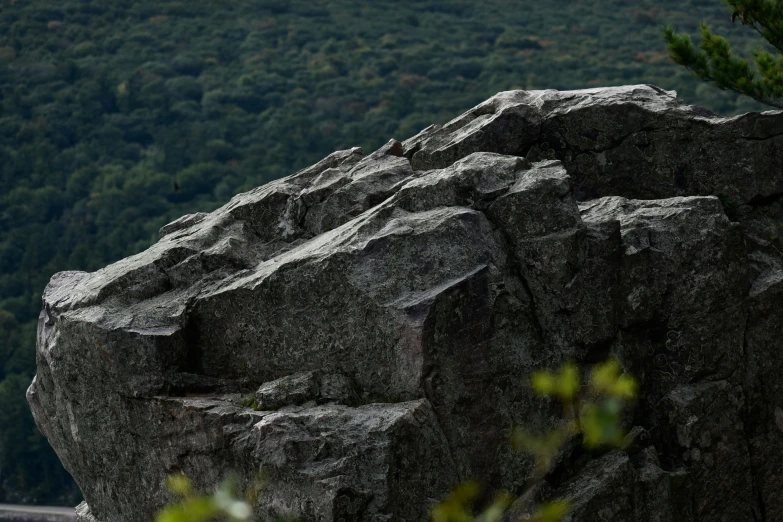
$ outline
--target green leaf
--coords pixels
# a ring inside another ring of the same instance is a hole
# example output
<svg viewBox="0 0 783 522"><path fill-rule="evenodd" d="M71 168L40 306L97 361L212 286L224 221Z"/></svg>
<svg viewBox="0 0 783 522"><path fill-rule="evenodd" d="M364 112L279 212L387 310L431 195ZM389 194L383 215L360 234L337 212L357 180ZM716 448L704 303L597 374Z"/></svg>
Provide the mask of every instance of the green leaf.
<svg viewBox="0 0 783 522"><path fill-rule="evenodd" d="M570 511L570 504L561 500L557 500L551 502L545 503L539 506L533 518L537 522L560 522L565 515Z"/></svg>
<svg viewBox="0 0 783 522"><path fill-rule="evenodd" d="M585 445L590 448L606 445L620 446L622 444L624 433L620 424L620 413L622 409L622 403L618 400L614 398L610 398L597 404L593 403L588 404L583 408L581 416L581 421Z"/></svg>
<svg viewBox="0 0 783 522"><path fill-rule="evenodd" d="M604 363L597 365L592 369L590 383L597 393L602 393L609 389L619 376L620 364L614 359L610 359Z"/></svg>
<svg viewBox="0 0 783 522"><path fill-rule="evenodd" d="M156 522L207 522L218 514L218 510L209 497L190 497L179 503L168 506L159 513L156 518Z"/></svg>
<svg viewBox="0 0 783 522"><path fill-rule="evenodd" d="M590 387L598 394L613 396L619 398L630 399L636 396L637 383L633 378L627 375L620 375L621 368L620 362L613 358L603 363L595 366L591 372Z"/></svg>
<svg viewBox="0 0 783 522"><path fill-rule="evenodd" d="M431 516L433 522L473 522L474 519L471 513L473 504L479 492L479 485L475 482L470 481L459 484L447 498L433 509Z"/></svg>
<svg viewBox="0 0 783 522"><path fill-rule="evenodd" d="M621 375L611 388L611 394L618 398L630 399L635 397L637 393L637 389L638 385L636 380L632 377L627 375Z"/></svg>
<svg viewBox="0 0 783 522"><path fill-rule="evenodd" d="M183 473L177 473L168 477L167 482L167 488L172 492L184 496L192 494L192 483Z"/></svg>
<svg viewBox="0 0 783 522"><path fill-rule="evenodd" d="M579 368L575 364L571 363L567 363L562 366L557 384L557 394L563 401L571 401L575 396L580 386Z"/></svg>
<svg viewBox="0 0 783 522"><path fill-rule="evenodd" d="M497 494L493 502L476 520L476 522L498 522L511 504L514 498L509 492L502 491Z"/></svg>
<svg viewBox="0 0 783 522"><path fill-rule="evenodd" d="M551 431L543 435L539 436L530 434L518 427L514 432L512 440L514 449L524 451L535 456L536 460L536 468L538 473L544 473L549 470L552 462L568 439L577 432L574 422L569 422L560 428Z"/></svg>
<svg viewBox="0 0 783 522"><path fill-rule="evenodd" d="M541 396L549 396L554 394L557 387L557 380L555 376L548 371L544 370L540 370L533 373L531 380L534 391Z"/></svg>
<svg viewBox="0 0 783 522"><path fill-rule="evenodd" d="M562 366L559 374L555 375L548 371L544 370L539 370L533 373L531 380L532 387L537 395L542 396L556 396L565 401L572 400L579 388L579 369L572 363L567 363Z"/></svg>

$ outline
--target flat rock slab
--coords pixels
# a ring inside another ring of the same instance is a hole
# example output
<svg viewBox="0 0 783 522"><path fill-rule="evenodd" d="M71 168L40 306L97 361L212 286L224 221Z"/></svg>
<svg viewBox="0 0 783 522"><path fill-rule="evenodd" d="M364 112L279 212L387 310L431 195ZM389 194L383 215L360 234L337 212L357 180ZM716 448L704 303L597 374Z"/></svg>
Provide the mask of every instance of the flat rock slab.
<svg viewBox="0 0 783 522"><path fill-rule="evenodd" d="M160 229L160 240L146 251L91 273L62 271L46 286L38 329L37 374L27 394L36 420L87 499L77 510L81 522L146 522L173 497L165 490L165 476L181 470L206 489L235 472L246 486L262 471L271 478L255 506L258 521L283 516L315 521L425 521L432 505L463 479L520 494L533 473L532 457L512 451L510 437L515 425L542 432L558 425L558 407L535 396L527 383L533 370L572 360L586 368L612 354L642 383L636 407L626 420L636 439L626 452L586 454L568 446L542 492L572 501L574 521L750 521L783 519L783 316L783 206L783 115L778 111L722 119L654 86L639 85L575 91L513 91L501 93L443 126L432 126L404 142L392 141L366 157L359 148L336 152L305 170L239 195L217 211L186 216ZM531 507L520 503L511 512L523 514Z"/></svg>

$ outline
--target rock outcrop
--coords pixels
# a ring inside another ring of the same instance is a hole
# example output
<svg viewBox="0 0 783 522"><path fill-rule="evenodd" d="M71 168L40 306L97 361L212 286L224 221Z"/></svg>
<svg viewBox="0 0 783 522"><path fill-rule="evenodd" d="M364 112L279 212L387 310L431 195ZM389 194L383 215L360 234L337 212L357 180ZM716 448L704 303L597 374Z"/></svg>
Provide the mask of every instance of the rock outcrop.
<svg viewBox="0 0 783 522"><path fill-rule="evenodd" d="M512 450L509 439L514 426L547 431L559 422L557 406L535 397L528 386L531 371L571 359L587 367L614 353L641 382L640 400L627 420L638 439L627 451L587 453L575 445L561 455L542 492L572 500L574 521L782 521L783 517L783 211L783 114L777 111L722 118L651 85L569 91L505 91L443 126L432 126L402 143L393 140L366 157L359 148L336 152L309 168L238 196L213 213L188 215L162 228L160 240L148 250L93 273L56 273L45 290L38 332L38 373L27 393L36 421L85 494L80 521L147 522L170 497L164 486L166 475L181 470L207 488L232 471L248 482L263 467L270 477L257 502L258 521L286 515L309 521L425 521L430 507L461 480L475 479L489 487L519 492L533 471L532 458Z"/></svg>

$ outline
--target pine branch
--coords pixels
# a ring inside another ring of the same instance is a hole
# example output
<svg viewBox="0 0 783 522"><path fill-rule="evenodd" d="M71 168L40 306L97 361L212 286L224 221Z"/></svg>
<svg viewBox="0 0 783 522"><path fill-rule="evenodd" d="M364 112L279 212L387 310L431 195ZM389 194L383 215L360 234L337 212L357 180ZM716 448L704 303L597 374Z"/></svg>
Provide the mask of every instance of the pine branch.
<svg viewBox="0 0 783 522"><path fill-rule="evenodd" d="M677 35L670 26L662 28L664 39L670 52L670 57L673 61L690 69L703 80L714 82L721 90L730 90L750 97L762 103L779 108L783 108L783 61L777 63L767 51L759 49L754 52L755 61L763 78L760 81L756 80L748 62L732 56L730 45L726 39L712 33L704 22L700 25L701 37L701 52L695 49L689 35Z"/></svg>
<svg viewBox="0 0 783 522"><path fill-rule="evenodd" d="M783 53L783 2L780 0L726 0L727 4L732 8L732 24L738 16L742 24L751 26L755 30L780 52ZM761 29L755 25L760 25Z"/></svg>

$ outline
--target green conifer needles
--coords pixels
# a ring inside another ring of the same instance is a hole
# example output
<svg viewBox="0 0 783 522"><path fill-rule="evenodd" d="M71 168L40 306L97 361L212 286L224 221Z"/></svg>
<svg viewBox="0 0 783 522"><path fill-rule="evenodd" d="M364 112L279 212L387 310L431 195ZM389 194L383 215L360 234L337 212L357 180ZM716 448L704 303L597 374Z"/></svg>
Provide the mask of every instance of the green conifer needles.
<svg viewBox="0 0 783 522"><path fill-rule="evenodd" d="M707 81L714 81L717 87L746 95L760 102L774 107L783 108L783 57L776 58L764 48L758 47L751 52L761 78L757 78L749 62L733 56L730 45L726 39L711 32L706 22L702 22L700 26L701 44L701 51L696 51L689 35L676 34L671 26L662 27L663 36L673 61L690 69L701 78ZM726 0L732 11L732 22L739 18L743 25L750 25L779 51L783 53L783 0Z"/></svg>

